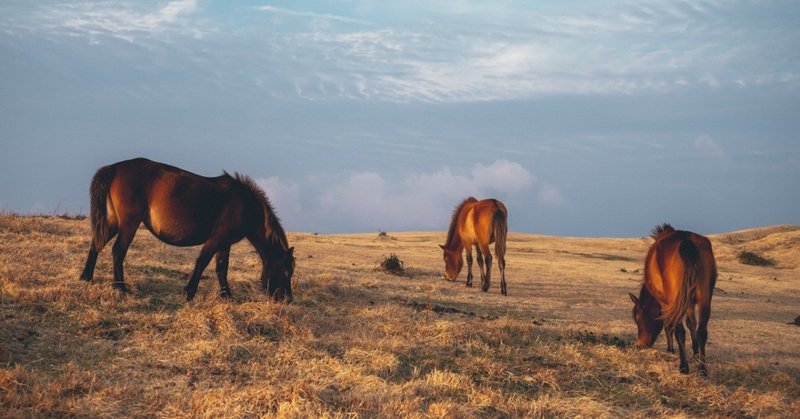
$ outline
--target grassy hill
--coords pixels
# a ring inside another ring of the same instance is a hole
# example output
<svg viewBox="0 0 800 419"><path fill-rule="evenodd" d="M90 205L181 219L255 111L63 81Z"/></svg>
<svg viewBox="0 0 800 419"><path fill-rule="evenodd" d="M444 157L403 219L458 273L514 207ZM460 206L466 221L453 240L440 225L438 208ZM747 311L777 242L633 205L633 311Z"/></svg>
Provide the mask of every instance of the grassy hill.
<svg viewBox="0 0 800 419"><path fill-rule="evenodd" d="M290 233L289 242L296 247L295 302L290 305L274 304L261 292L257 278L260 265L252 248L244 242L233 247L229 276L235 300L222 301L211 264L194 301L186 304L182 291L199 249L168 247L141 229L125 261L129 296L112 291L110 247L101 254L94 286L78 281L90 237L89 221L0 215L0 416L169 416L262 416L303 417L324 415L465 417L480 416L767 416L800 417L800 327L790 324L800 313L800 226L778 226L711 236L721 271L712 306L708 351L710 376L685 375L679 374L677 356L666 352L663 335L652 350L637 350L631 346L636 331L627 292L636 292L649 239L586 239L510 234L507 259L508 297L499 296L497 276L489 294L464 286L465 271L456 283L441 280L443 232L321 236ZM404 262L405 276L390 275L376 268L392 252ZM774 267L747 266L736 258L744 250L774 260Z"/></svg>

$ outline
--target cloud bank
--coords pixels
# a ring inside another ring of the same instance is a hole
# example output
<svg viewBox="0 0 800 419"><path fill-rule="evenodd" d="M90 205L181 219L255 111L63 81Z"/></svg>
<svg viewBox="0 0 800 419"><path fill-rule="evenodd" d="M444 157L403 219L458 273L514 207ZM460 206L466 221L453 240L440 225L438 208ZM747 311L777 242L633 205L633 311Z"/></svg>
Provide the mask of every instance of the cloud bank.
<svg viewBox="0 0 800 419"><path fill-rule="evenodd" d="M270 197L280 216L287 221L290 229L308 230L316 226L331 226L334 230L338 227L348 231L404 230L442 230L446 228L453 207L470 195L480 199L494 197L504 200L512 209L516 202L538 194L540 203L552 206L563 205L564 201L556 185L545 183L537 189L538 181L530 172L518 163L502 159L487 165L477 164L467 170L452 169L447 167L428 173L412 173L390 178L378 173L368 171L351 173L342 181L321 185L318 179L300 186L283 182L276 177L258 181ZM312 202L309 206L301 206L301 201Z"/></svg>

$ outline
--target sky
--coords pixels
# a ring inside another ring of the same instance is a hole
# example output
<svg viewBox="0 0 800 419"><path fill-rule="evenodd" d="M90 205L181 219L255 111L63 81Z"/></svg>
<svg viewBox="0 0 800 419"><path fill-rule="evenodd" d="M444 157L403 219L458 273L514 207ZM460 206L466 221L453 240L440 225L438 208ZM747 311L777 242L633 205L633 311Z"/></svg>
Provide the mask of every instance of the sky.
<svg viewBox="0 0 800 419"><path fill-rule="evenodd" d="M288 231L335 233L447 229L453 207L467 196L499 198L507 204L511 231L572 236L638 237L663 222L704 234L777 224L800 224L800 2L793 0L491 1L237 1L183 0L137 1L0 1L0 211L27 213L87 213L89 181L98 167L141 155L211 177L226 171L248 174L265 189Z"/></svg>

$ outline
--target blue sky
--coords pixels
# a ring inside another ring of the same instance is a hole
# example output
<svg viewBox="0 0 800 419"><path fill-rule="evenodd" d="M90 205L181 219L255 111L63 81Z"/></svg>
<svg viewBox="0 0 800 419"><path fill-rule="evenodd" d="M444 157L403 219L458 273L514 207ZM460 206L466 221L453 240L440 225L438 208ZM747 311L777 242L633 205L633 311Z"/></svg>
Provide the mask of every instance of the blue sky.
<svg viewBox="0 0 800 419"><path fill-rule="evenodd" d="M502 198L508 206L513 231L580 236L639 236L665 220L679 227L707 233L782 223L800 224L800 2L759 0L641 1L348 1L305 2L251 1L4 1L0 12L0 209L19 212L87 211L89 180L98 166L142 155L212 177L224 169L249 174L267 190L287 228L296 231L341 232L446 229L452 207L467 195Z"/></svg>

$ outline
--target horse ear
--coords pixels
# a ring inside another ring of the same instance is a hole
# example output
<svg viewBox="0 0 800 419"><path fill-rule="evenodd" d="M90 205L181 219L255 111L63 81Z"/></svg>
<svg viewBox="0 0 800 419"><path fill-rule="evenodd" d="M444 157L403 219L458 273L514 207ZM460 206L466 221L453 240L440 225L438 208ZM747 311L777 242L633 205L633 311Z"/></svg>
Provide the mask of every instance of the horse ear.
<svg viewBox="0 0 800 419"><path fill-rule="evenodd" d="M443 250L445 250L445 246L443 245L439 245L439 247Z"/></svg>
<svg viewBox="0 0 800 419"><path fill-rule="evenodd" d="M629 296L631 300L634 304L638 304L638 298L634 295L631 293L629 293Z"/></svg>

